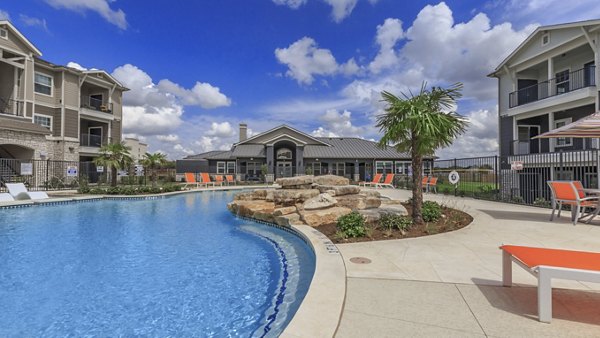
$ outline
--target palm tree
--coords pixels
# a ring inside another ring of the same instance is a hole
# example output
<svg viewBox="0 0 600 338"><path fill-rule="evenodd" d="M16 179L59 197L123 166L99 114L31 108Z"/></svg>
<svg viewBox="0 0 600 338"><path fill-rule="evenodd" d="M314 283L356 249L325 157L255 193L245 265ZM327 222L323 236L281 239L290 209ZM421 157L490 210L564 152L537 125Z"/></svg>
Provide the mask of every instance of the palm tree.
<svg viewBox="0 0 600 338"><path fill-rule="evenodd" d="M152 186L155 187L157 182L157 176L156 169L163 165L167 162L166 155L157 151L156 153L146 153L141 163L147 168L151 171L151 176Z"/></svg>
<svg viewBox="0 0 600 338"><path fill-rule="evenodd" d="M100 156L93 160L96 165L107 167L106 168L111 170L111 186L115 187L117 184L117 170L129 167L133 161L130 154L130 148L123 143L110 143L100 147Z"/></svg>
<svg viewBox="0 0 600 338"><path fill-rule="evenodd" d="M419 93L407 95L403 93L400 98L386 91L382 92L382 97L387 106L384 113L378 116L376 125L384 135L379 142L379 147L385 147L391 144L399 151L410 153L412 160L412 212L413 224L423 225L422 209L423 199L422 189L423 161L424 156L433 156L436 150L451 145L455 138L466 131L469 122L462 116L454 112L448 112L456 107L456 101L462 96L461 92L463 87L462 83L457 83L446 89L439 87L434 87L430 90L426 90L426 83L423 83Z"/></svg>

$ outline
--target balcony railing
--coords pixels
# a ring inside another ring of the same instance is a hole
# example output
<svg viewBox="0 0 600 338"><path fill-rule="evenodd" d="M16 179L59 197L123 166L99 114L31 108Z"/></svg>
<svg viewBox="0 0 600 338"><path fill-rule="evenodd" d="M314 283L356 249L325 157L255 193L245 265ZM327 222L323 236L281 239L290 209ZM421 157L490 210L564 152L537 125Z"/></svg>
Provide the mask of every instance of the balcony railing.
<svg viewBox="0 0 600 338"><path fill-rule="evenodd" d="M90 109L106 113L112 113L113 108L113 104L103 100L87 96L83 96L85 97L81 97L81 106L84 108Z"/></svg>
<svg viewBox="0 0 600 338"><path fill-rule="evenodd" d="M540 140L536 139L524 141L516 140L512 141L512 155L525 155L529 154L540 153Z"/></svg>
<svg viewBox="0 0 600 338"><path fill-rule="evenodd" d="M104 143L102 139L102 136L98 135L90 134L81 134L80 137L80 146L101 148L100 147L105 144Z"/></svg>
<svg viewBox="0 0 600 338"><path fill-rule="evenodd" d="M10 115L15 116L24 116L24 102L22 101L10 99L6 99L0 98L0 114Z"/></svg>
<svg viewBox="0 0 600 338"><path fill-rule="evenodd" d="M546 98L563 94L580 89L597 85L596 84L595 73L595 66L590 66L571 72L559 78L555 78L530 86L520 89L509 94L509 108L511 108L525 104L538 101Z"/></svg>

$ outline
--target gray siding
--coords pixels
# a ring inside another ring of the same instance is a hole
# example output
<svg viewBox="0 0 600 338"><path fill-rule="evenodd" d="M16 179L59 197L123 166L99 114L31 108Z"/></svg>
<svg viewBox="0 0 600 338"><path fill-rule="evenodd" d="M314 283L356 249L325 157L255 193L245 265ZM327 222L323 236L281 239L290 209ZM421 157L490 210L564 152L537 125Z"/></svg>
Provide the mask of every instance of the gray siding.
<svg viewBox="0 0 600 338"><path fill-rule="evenodd" d="M112 121L111 131L112 135L111 136L112 140L110 140L114 143L116 143L121 142L122 130L122 121L118 121L114 120L116 121Z"/></svg>
<svg viewBox="0 0 600 338"><path fill-rule="evenodd" d="M4 47L19 51L20 52L27 54L31 53L30 52L29 48L23 43L21 41L12 31L5 26L2 26L3 29L7 29L8 31L8 39L6 39L0 38L0 47Z"/></svg>
<svg viewBox="0 0 600 338"><path fill-rule="evenodd" d="M14 67L4 63L0 63L0 98L5 100L13 98L14 84Z"/></svg>
<svg viewBox="0 0 600 338"><path fill-rule="evenodd" d="M52 135L55 136L61 136L61 116L60 109L52 108L44 106L39 105L35 105L35 113L38 114L50 116L53 118L52 131Z"/></svg>
<svg viewBox="0 0 600 338"><path fill-rule="evenodd" d="M572 118L573 122L578 120L589 115L593 114L595 109L594 105L588 105L565 111L557 112L554 115L554 119L558 120L566 118ZM563 151L584 149L584 140L580 138L574 138L572 141L572 146L566 147L556 147L555 151L563 150Z"/></svg>
<svg viewBox="0 0 600 338"><path fill-rule="evenodd" d="M78 111L67 109L65 109L65 137L69 137L78 138L78 127L79 129Z"/></svg>
<svg viewBox="0 0 600 338"><path fill-rule="evenodd" d="M500 142L499 140L500 154L502 156L509 156L511 153L512 142L513 136L513 117L507 116L501 116L499 123L499 134Z"/></svg>
<svg viewBox="0 0 600 338"><path fill-rule="evenodd" d="M64 96L64 104L68 106L78 107L79 97L79 79L76 75L69 73L65 73Z"/></svg>
<svg viewBox="0 0 600 338"><path fill-rule="evenodd" d="M540 32L529 41L528 45L523 47L513 58L511 64L519 63L527 60L537 55L550 50L566 42L582 35L581 27L572 27L574 28L559 29L550 31L550 41L546 46L542 46L541 39L543 34Z"/></svg>

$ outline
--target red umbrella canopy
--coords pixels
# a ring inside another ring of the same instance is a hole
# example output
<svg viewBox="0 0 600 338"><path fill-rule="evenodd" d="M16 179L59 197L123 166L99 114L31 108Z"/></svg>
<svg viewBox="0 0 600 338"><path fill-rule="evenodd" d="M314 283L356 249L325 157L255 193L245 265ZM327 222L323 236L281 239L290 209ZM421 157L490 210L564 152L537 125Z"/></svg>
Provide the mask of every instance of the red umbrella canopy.
<svg viewBox="0 0 600 338"><path fill-rule="evenodd" d="M534 137L535 138L567 138L565 137L574 138L600 138L600 112L596 112L596 113L559 128L547 132Z"/></svg>

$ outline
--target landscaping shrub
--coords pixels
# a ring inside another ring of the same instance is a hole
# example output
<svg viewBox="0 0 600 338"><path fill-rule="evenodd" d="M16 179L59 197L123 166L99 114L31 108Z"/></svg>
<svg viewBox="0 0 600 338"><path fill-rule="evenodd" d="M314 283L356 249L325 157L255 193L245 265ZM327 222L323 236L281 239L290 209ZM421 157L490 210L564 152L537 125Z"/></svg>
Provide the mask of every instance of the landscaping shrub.
<svg viewBox="0 0 600 338"><path fill-rule="evenodd" d="M445 195L449 195L451 191L450 192L450 188L447 187L443 189L443 194Z"/></svg>
<svg viewBox="0 0 600 338"><path fill-rule="evenodd" d="M345 215L338 218L337 223L337 227L340 232L346 237L361 237L366 234L364 217L360 213L356 212L352 212L349 214Z"/></svg>
<svg viewBox="0 0 600 338"><path fill-rule="evenodd" d="M161 187L143 186L120 186L104 188L83 188L83 187L79 189L80 193L84 193L100 195L131 195L154 194L170 192L179 191L183 188L179 185L171 184L167 184Z"/></svg>
<svg viewBox="0 0 600 338"><path fill-rule="evenodd" d="M379 224L380 228L387 230L397 229L403 231L405 231L411 228L413 223L411 219L407 217L393 214L383 214L380 219Z"/></svg>
<svg viewBox="0 0 600 338"><path fill-rule="evenodd" d="M534 206L543 207L550 207L551 205L550 201L548 201L543 197L539 197L535 199L533 203Z"/></svg>
<svg viewBox="0 0 600 338"><path fill-rule="evenodd" d="M442 214L442 208L437 202L429 201L424 201L422 210L423 220L426 222L434 222L438 220L441 216Z"/></svg>

